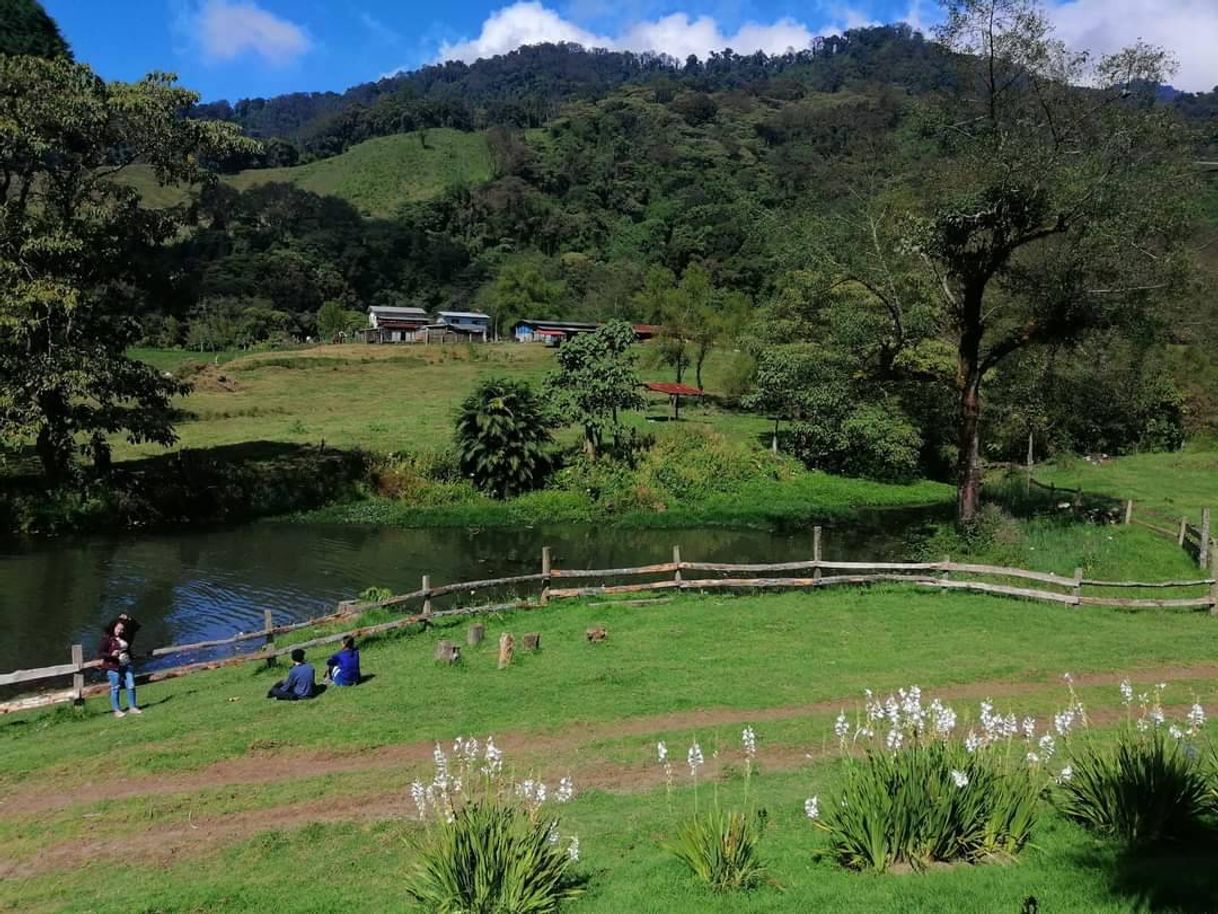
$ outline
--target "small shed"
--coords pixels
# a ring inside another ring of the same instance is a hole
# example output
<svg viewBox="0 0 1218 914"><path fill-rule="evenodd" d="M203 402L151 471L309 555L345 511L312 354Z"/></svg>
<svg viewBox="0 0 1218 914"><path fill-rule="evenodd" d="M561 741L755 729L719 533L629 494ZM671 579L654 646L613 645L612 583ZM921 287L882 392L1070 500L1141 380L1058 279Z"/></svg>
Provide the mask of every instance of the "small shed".
<svg viewBox="0 0 1218 914"><path fill-rule="evenodd" d="M704 392L698 388L683 384L672 382L644 381L644 386L651 391L668 395L673 409L672 420L679 420L680 401L682 397L700 398L705 396Z"/></svg>

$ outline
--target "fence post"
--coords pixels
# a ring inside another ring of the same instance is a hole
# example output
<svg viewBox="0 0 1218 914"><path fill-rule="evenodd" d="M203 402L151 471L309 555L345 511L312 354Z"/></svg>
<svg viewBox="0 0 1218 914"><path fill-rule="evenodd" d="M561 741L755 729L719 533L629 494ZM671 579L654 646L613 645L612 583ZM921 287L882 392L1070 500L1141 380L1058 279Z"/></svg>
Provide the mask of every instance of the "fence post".
<svg viewBox="0 0 1218 914"><path fill-rule="evenodd" d="M1083 576L1083 569L1080 567L1076 567L1074 575L1073 596L1075 605L1081 605L1081 592Z"/></svg>
<svg viewBox="0 0 1218 914"><path fill-rule="evenodd" d="M430 587L430 575L423 575L421 588L423 592L423 596L422 615L429 621L432 613Z"/></svg>
<svg viewBox="0 0 1218 914"><path fill-rule="evenodd" d="M1202 508L1202 514L1198 562L1201 568L1207 568L1210 548L1211 516L1210 508Z"/></svg>
<svg viewBox="0 0 1218 914"><path fill-rule="evenodd" d="M950 580L950 571L944 566L940 576L941 585L941 593L946 593L947 591L946 583ZM944 555L942 559L942 564L946 566L950 564L950 555Z"/></svg>
<svg viewBox="0 0 1218 914"><path fill-rule="evenodd" d="M1026 464L1025 494L1030 497L1032 479L1034 458L1033 443L1033 433L1029 431Z"/></svg>
<svg viewBox="0 0 1218 914"><path fill-rule="evenodd" d="M1132 521L1134 501L1130 499L1126 501L1124 517L1124 525L1130 525Z"/></svg>
<svg viewBox="0 0 1218 914"><path fill-rule="evenodd" d="M71 647L71 662L77 668L72 680L73 702L76 706L83 705L84 700L83 693L84 684L83 665L83 645L74 643Z"/></svg>
<svg viewBox="0 0 1218 914"><path fill-rule="evenodd" d="M819 564L822 560L822 528L819 524L813 527L813 561L817 563L814 567L813 575L814 579L819 581L822 576L822 571Z"/></svg>
<svg viewBox="0 0 1218 914"><path fill-rule="evenodd" d="M1211 606L1210 613L1213 616L1218 616L1218 553L1211 552L1210 577L1215 582L1211 584L1210 589Z"/></svg>
<svg viewBox="0 0 1218 914"><path fill-rule="evenodd" d="M674 544L672 552L672 562L679 567L675 568L674 579L679 585L682 580L682 576L680 568L681 558L680 547Z"/></svg>
<svg viewBox="0 0 1218 914"><path fill-rule="evenodd" d="M273 650L275 641L273 630L274 627L272 613L271 609L264 609L264 628L266 635L264 645L264 649L268 654ZM268 656L266 663L267 667L277 665L277 659L273 656Z"/></svg>
<svg viewBox="0 0 1218 914"><path fill-rule="evenodd" d="M541 566L542 582L540 598L541 605L548 605L550 583L551 567L551 556L550 547L543 546L541 556Z"/></svg>
<svg viewBox="0 0 1218 914"><path fill-rule="evenodd" d="M1184 546L1187 530L1187 517L1182 515L1180 522L1178 537L1178 546L1182 548Z"/></svg>

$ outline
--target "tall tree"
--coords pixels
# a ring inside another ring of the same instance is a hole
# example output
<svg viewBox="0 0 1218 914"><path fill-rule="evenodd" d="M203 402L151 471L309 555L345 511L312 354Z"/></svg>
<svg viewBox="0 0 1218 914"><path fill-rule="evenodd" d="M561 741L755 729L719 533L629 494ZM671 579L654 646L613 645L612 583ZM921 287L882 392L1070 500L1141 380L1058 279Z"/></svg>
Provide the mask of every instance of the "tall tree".
<svg viewBox="0 0 1218 914"><path fill-rule="evenodd" d="M927 200L903 222L904 249L933 282L941 324L956 349L958 519L970 523L979 510L982 385L988 374L1012 353L1038 345L1070 346L1090 330L1134 321L1156 299L1170 294L1182 271L1189 181L1184 134L1167 112L1153 103L1154 88L1165 80L1170 64L1164 52L1140 44L1096 61L1067 49L1054 35L1038 0L947 0L940 40L958 54L961 70L954 95L933 115L930 130L939 152L921 181Z"/></svg>
<svg viewBox="0 0 1218 914"><path fill-rule="evenodd" d="M136 191L115 181L115 175L138 160L162 183L200 183L210 178L199 163L254 144L240 137L235 126L184 118L198 95L176 86L172 76L155 73L136 83L105 83L87 67L64 59L0 56L0 235L0 430L10 444L33 442L50 482L59 483L69 474L76 449L83 444L101 464L108 459L107 435L123 431L131 441L173 442L170 399L184 389L180 383L125 355L140 333L133 306L151 276L154 250L181 230L181 213L144 209Z"/></svg>
<svg viewBox="0 0 1218 914"><path fill-rule="evenodd" d="M644 400L638 389L640 383L634 368L634 358L631 348L635 340L633 328L626 321L610 321L592 333L578 335L562 345L557 354L558 370L546 378L546 389L556 406L559 414L570 424L577 424L583 429L585 453L595 458L601 448L606 430L619 431L621 411L643 408Z"/></svg>
<svg viewBox="0 0 1218 914"><path fill-rule="evenodd" d="M57 25L37 0L0 0L0 54L15 56L23 55L48 58L71 57L71 52Z"/></svg>

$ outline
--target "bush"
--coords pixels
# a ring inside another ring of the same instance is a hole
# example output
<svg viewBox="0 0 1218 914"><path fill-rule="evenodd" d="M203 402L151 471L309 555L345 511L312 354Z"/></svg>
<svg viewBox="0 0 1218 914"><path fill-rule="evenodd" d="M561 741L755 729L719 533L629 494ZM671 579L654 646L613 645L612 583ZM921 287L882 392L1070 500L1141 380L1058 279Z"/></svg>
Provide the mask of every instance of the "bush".
<svg viewBox="0 0 1218 914"><path fill-rule="evenodd" d="M698 878L716 892L728 892L750 889L760 884L765 877L766 868L758 853L758 845L764 821L760 815L715 809L695 816L680 826L676 842L669 848Z"/></svg>
<svg viewBox="0 0 1218 914"><path fill-rule="evenodd" d="M571 837L567 846L560 846L557 817L542 810L548 798L563 804L574 795L570 779L565 777L551 794L541 782L530 779L517 783L503 776L503 756L490 737L481 746L476 739L457 739L450 756L435 746L435 777L430 785L414 782L409 790L427 827L424 837L416 841L420 862L407 878L406 893L415 903L436 914L553 914L562 902L581 893L571 870L579 857L577 837Z"/></svg>
<svg viewBox="0 0 1218 914"><path fill-rule="evenodd" d="M1186 730L1165 725L1157 690L1143 702L1144 714L1136 725L1123 728L1114 747L1089 745L1074 755L1071 779L1062 786L1060 809L1069 818L1098 833L1117 838L1130 847L1184 839L1201 830L1210 792L1201 755L1190 741L1205 719L1200 707L1195 705ZM1122 688L1131 702L1131 689L1126 682Z"/></svg>
<svg viewBox="0 0 1218 914"><path fill-rule="evenodd" d="M488 379L479 384L462 405L456 428L456 444L462 473L471 478L477 487L498 498L506 498L540 487L551 465L546 450L551 441L549 428L552 423L541 399L527 383L505 379Z"/></svg>
<svg viewBox="0 0 1218 914"><path fill-rule="evenodd" d="M1031 768L994 754L970 754L958 743L918 743L896 752L869 751L863 760L848 763L847 780L839 802L828 808L822 823L829 836L832 857L845 867L883 871L902 863L918 870L933 862L973 862L997 855L1014 856L1026 845L1036 818L1036 806L1040 790Z"/></svg>
<svg viewBox="0 0 1218 914"><path fill-rule="evenodd" d="M500 799L485 799L461 807L451 821L441 824L420 848L421 864L406 886L410 898L426 910L438 914L548 914L557 910L561 901L580 894L568 874L573 862L567 850L550 841L550 825L516 803Z"/></svg>
<svg viewBox="0 0 1218 914"><path fill-rule="evenodd" d="M801 421L793 424L788 435L793 454L807 466L828 472L887 481L906 481L917 476L922 440L918 432L904 415L873 405L862 405L840 421Z"/></svg>
<svg viewBox="0 0 1218 914"><path fill-rule="evenodd" d="M1045 769L1056 748L1055 738L1047 731L1037 738L1035 720L1025 718L1022 727L1013 715L996 715L988 702L981 705L981 733L971 730L963 741L954 739L956 712L936 700L925 706L916 685L881 703L868 696L865 722L852 732L843 713L834 727L844 749L861 742L867 748L862 756L847 758L845 784L839 797L820 814L819 798L808 799L805 813L829 836L829 855L845 868L884 871L899 865L919 870L934 862L975 862L991 857L1013 857L1026 846L1037 818L1038 800L1047 782ZM1060 736L1082 712L1076 702L1056 718ZM890 728L881 741L875 729L883 722ZM1015 744L1021 735L1028 748L1019 750Z"/></svg>

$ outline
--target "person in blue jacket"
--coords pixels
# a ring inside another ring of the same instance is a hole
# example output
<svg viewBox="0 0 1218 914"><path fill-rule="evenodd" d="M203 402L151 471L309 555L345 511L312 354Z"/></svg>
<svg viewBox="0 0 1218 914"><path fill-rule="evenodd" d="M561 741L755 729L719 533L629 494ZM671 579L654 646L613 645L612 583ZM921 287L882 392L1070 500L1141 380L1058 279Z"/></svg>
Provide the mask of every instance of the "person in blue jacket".
<svg viewBox="0 0 1218 914"><path fill-rule="evenodd" d="M359 685L361 678L359 653L353 637L347 636L343 641L343 648L327 660L328 676L335 686L348 686Z"/></svg>
<svg viewBox="0 0 1218 914"><path fill-rule="evenodd" d="M305 653L303 649L297 648L290 653L293 665L286 678L276 683L267 693L268 698L292 701L314 698L316 688L314 667L305 661Z"/></svg>

